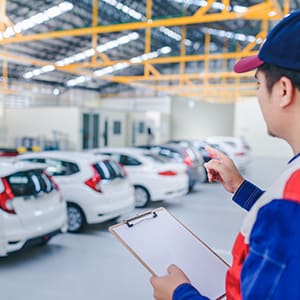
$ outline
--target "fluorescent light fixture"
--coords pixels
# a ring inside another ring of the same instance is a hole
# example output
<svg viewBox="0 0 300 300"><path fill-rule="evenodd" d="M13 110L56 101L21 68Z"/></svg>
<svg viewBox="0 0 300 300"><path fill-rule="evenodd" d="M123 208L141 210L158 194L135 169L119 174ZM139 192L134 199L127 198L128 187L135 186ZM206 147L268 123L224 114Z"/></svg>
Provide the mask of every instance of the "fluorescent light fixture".
<svg viewBox="0 0 300 300"><path fill-rule="evenodd" d="M80 76L78 77L77 77L74 79L68 81L67 84L67 85L71 87L72 86L74 86L84 82L90 80L90 77L86 76Z"/></svg>
<svg viewBox="0 0 300 300"><path fill-rule="evenodd" d="M278 15L277 14L277 12L276 11L272 11L267 14L271 17Z"/></svg>
<svg viewBox="0 0 300 300"><path fill-rule="evenodd" d="M201 29L204 33L208 33L215 36L224 37L241 41L254 42L255 40L257 44L260 44L262 42L261 39L256 39L256 37L255 36L247 35L241 33L237 33L229 31L220 30L206 27L205 27Z"/></svg>
<svg viewBox="0 0 300 300"><path fill-rule="evenodd" d="M48 65L41 68L35 69L24 74L23 75L24 79L29 79L35 76L38 76L45 73L54 71L55 70L55 66L60 66L60 67L64 66L83 60L92 56L95 54L95 50L91 48L84 51L65 58L54 63L56 64L52 65ZM127 35L123 36L122 36L115 40L106 43L97 47L97 51L100 52L104 52L111 49L118 47L121 45L128 43L139 38L139 34L137 32L133 32Z"/></svg>
<svg viewBox="0 0 300 300"><path fill-rule="evenodd" d="M116 8L126 14L134 18L135 19L141 20L145 20L146 19L142 14L131 8L115 0L101 0L104 2Z"/></svg>
<svg viewBox="0 0 300 300"><path fill-rule="evenodd" d="M16 33L20 33L24 31L34 27L38 25L56 17L72 9L73 8L73 4L69 2L63 2L58 5L52 7L29 18L24 20L17 23L12 27L7 27L4 33L0 33L0 40L14 36Z"/></svg>
<svg viewBox="0 0 300 300"><path fill-rule="evenodd" d="M160 49L160 53L165 54L166 54L170 53L172 49L168 46L166 46Z"/></svg>
<svg viewBox="0 0 300 300"><path fill-rule="evenodd" d="M142 55L134 57L130 59L131 64L137 64L150 59L155 58L162 54L167 54L173 50L170 47L166 46L152 52L142 54ZM121 62L123 63L118 63L112 66L107 67L94 71L93 74L98 77L99 77L113 73L113 72L123 70L131 66L130 65L130 64L126 62ZM66 82L67 86L71 87L85 82L91 79L92 78L84 76L81 76L77 77Z"/></svg>
<svg viewBox="0 0 300 300"><path fill-rule="evenodd" d="M60 94L60 90L58 88L54 88L56 89L53 89L53 95L58 96Z"/></svg>
<svg viewBox="0 0 300 300"><path fill-rule="evenodd" d="M204 7L208 5L208 2L204 0L172 0L178 3L181 3L187 6L190 5L195 5L199 7ZM239 13L245 13L248 9L248 7L238 5L230 6L230 4L227 8L228 11L232 10L233 11ZM219 2L213 2L211 6L212 6L213 9L222 10L226 9L225 8L225 6L223 3Z"/></svg>
<svg viewBox="0 0 300 300"><path fill-rule="evenodd" d="M129 15L135 19L140 20L147 20L145 16L144 16L140 13L115 0L101 0L104 2L123 12L128 15ZM170 29L166 27L162 26L161 25L160 30L163 34L164 34L177 41L181 41L181 35ZM184 42L186 46L192 46L193 42L191 40L185 39L185 41ZM207 1L200 1L200 3L206 3L207 6ZM152 20L148 20L148 22L152 23ZM196 2L199 4L199 1Z"/></svg>
<svg viewBox="0 0 300 300"><path fill-rule="evenodd" d="M238 5L234 5L233 7L233 11L237 13L244 13L249 9L246 7Z"/></svg>

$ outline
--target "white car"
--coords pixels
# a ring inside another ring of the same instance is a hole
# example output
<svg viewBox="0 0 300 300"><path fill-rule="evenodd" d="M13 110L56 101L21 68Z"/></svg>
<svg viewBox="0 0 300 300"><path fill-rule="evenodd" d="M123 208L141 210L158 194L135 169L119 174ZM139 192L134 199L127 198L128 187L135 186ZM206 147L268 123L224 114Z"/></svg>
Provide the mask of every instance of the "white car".
<svg viewBox="0 0 300 300"><path fill-rule="evenodd" d="M113 159L120 163L127 171L135 190L135 207L144 207L151 201L165 200L184 195L188 192L188 177L186 173L186 167L179 163L174 163L155 154L148 150L127 147L123 148L104 148L92 150L92 153L109 155Z"/></svg>
<svg viewBox="0 0 300 300"><path fill-rule="evenodd" d="M45 152L28 153L19 155L18 159L47 164L47 171L56 181L67 204L68 218L68 232L78 232L86 224L100 223L120 216L134 210L134 190L122 168L115 162L106 157L96 157L90 153L54 151L43 151Z"/></svg>
<svg viewBox="0 0 300 300"><path fill-rule="evenodd" d="M0 162L0 256L4 256L10 253L35 244L45 244L54 236L59 233L67 231L67 215L66 204L61 195L56 184L51 177L44 172L43 166L35 164L22 162Z"/></svg>
<svg viewBox="0 0 300 300"><path fill-rule="evenodd" d="M205 141L213 145L213 144L217 144L234 162L239 170L245 170L251 159L251 153L249 145L241 138L237 137L227 136L213 136L211 137L206 137Z"/></svg>

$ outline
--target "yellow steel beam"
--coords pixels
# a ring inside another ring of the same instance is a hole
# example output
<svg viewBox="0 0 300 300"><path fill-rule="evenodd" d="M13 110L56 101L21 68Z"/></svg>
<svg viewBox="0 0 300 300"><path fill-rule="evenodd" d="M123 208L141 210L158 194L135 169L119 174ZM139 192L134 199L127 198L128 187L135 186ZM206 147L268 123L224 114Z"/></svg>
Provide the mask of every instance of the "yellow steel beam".
<svg viewBox="0 0 300 300"><path fill-rule="evenodd" d="M283 11L284 15L287 15L290 11L290 0L284 0L284 6Z"/></svg>
<svg viewBox="0 0 300 300"><path fill-rule="evenodd" d="M228 40L226 39L224 40L223 53L229 52L228 51ZM223 59L225 60L222 60L222 71L225 72L227 71L227 60ZM224 78L223 76L222 81L222 86L226 86L225 76Z"/></svg>
<svg viewBox="0 0 300 300"><path fill-rule="evenodd" d="M222 13L213 13L204 15L200 14L201 8L192 16L187 16L175 18L154 20L139 22L126 23L109 25L105 25L93 27L58 31L23 36L7 38L0 41L0 44L6 44L27 42L45 39L58 38L69 36L76 36L89 35L103 33L116 32L130 30L136 30L150 28L156 28L162 26L178 26L202 23L216 22L229 20L242 19L256 20L265 19L269 20L276 19L280 19L280 15L269 16L266 12L274 8L268 3L263 3L251 6L245 13L228 12Z"/></svg>
<svg viewBox="0 0 300 300"><path fill-rule="evenodd" d="M230 4L230 0L222 0L222 2L224 5L224 10L222 11L227 11L228 8Z"/></svg>
<svg viewBox="0 0 300 300"><path fill-rule="evenodd" d="M183 87L179 86L161 85L158 87L162 90L160 91L167 91L169 90L179 92L179 91L188 92L190 91L191 92L203 91L204 89L205 88L201 85L195 86L197 85ZM256 83L244 83L241 89L239 90L252 89L256 89L257 86ZM218 84L211 84L207 90L222 90L224 89L222 85ZM225 90L235 90L236 88L235 84L233 83L228 83L226 87L225 86Z"/></svg>
<svg viewBox="0 0 300 300"><path fill-rule="evenodd" d="M194 55L170 57L164 57L152 59L141 63L144 64L158 64L187 62L207 60L232 59L236 59L256 54L258 51L250 51L248 52L238 52L211 54L210 53L208 57L206 54L198 55ZM0 59L6 59L9 61L16 62L21 64L34 65L40 67L52 64L54 65L54 62L45 61L36 59L29 57L17 55L8 52L2 51L0 54ZM122 60L120 61L113 61L94 64L88 63L82 63L72 64L67 66L61 67L56 66L56 69L62 71L73 71L79 68L93 68L107 66L115 64L121 62L131 62ZM78 72L75 73L78 74Z"/></svg>
<svg viewBox="0 0 300 300"><path fill-rule="evenodd" d="M257 54L257 51L248 51L246 52L242 52L238 53L234 52L226 53L210 53L209 56L207 54L193 55L188 55L183 57L179 56L169 57L162 57L148 60L148 62L152 63L153 64L161 64L178 63L182 61L186 62L199 61L209 60L228 59L234 59L240 57L246 57L248 56Z"/></svg>
<svg viewBox="0 0 300 300"><path fill-rule="evenodd" d="M96 27L98 24L98 0L93 0L92 25L94 27ZM92 36L92 48L94 49L95 53L92 57L91 60L94 64L96 62L97 56L97 33L94 33Z"/></svg>
<svg viewBox="0 0 300 300"><path fill-rule="evenodd" d="M12 89L6 88L1 90L1 94L11 94L15 95L16 94L20 94L20 92Z"/></svg>
<svg viewBox="0 0 300 300"><path fill-rule="evenodd" d="M3 61L2 64L2 89L7 89L8 83L8 65L7 61Z"/></svg>
<svg viewBox="0 0 300 300"><path fill-rule="evenodd" d="M161 75L159 71L152 65L148 63L145 63L145 68L147 68L148 77L149 76L151 72L154 76L159 77Z"/></svg>
<svg viewBox="0 0 300 300"><path fill-rule="evenodd" d="M180 51L180 56L183 57L185 56L186 52L185 44L186 36L187 31L186 26L182 26L181 34ZM185 72L185 62L183 61L181 62L180 63L180 73L182 76ZM183 85L184 83L184 78L182 77L180 81L180 85Z"/></svg>
<svg viewBox="0 0 300 300"><path fill-rule="evenodd" d="M145 29L145 38L144 53L148 53L151 52L151 28L149 27ZM146 14L147 22L152 22L152 0L147 0L146 5ZM149 75L148 69L146 68L144 68L144 75L147 76Z"/></svg>
<svg viewBox="0 0 300 300"><path fill-rule="evenodd" d="M0 0L0 32L4 32L5 30L5 25L6 9L6 0Z"/></svg>
<svg viewBox="0 0 300 300"><path fill-rule="evenodd" d="M194 17L198 18L203 16L210 8L214 1L215 2L214 0L209 0L208 2L207 0L207 5L202 7L199 9L197 11L194 15Z"/></svg>
<svg viewBox="0 0 300 300"><path fill-rule="evenodd" d="M140 63L143 64L149 63L154 64L162 64L179 63L184 62L203 61L206 59L212 60L231 59L236 59L257 54L257 51L243 51L243 52L237 51L239 52L221 53L210 53L208 58L206 54L194 55L179 56L163 57L150 59ZM69 66L77 68L81 67L82 68L98 68L108 66L123 62L131 63L129 60L116 60L114 61L98 62L94 64L90 63L76 63Z"/></svg>
<svg viewBox="0 0 300 300"><path fill-rule="evenodd" d="M155 76L151 76L147 78L144 76L138 76L140 75L132 76L105 76L101 77L101 79L106 80L110 80L115 81L121 83L126 83L138 81L179 81L182 76L181 74L160 74L160 76L159 77ZM243 74L237 74L233 72L220 72L214 73L216 72L212 73L190 73L184 74L184 79L187 80L204 80L205 78L212 79L218 79L224 77L233 79L237 77L244 78L249 78L253 80L254 76L254 72L250 72Z"/></svg>
<svg viewBox="0 0 300 300"><path fill-rule="evenodd" d="M282 19L284 16L284 14L282 9L280 5L277 0L269 0L271 5L273 5L274 9L274 13L275 11Z"/></svg>
<svg viewBox="0 0 300 300"><path fill-rule="evenodd" d="M205 35L205 41L204 50L205 54L204 65L204 71L207 75L209 72L209 67L210 59L209 61L210 44L210 36L207 32ZM207 77L205 77L204 82L204 86L206 87L208 86L208 82Z"/></svg>

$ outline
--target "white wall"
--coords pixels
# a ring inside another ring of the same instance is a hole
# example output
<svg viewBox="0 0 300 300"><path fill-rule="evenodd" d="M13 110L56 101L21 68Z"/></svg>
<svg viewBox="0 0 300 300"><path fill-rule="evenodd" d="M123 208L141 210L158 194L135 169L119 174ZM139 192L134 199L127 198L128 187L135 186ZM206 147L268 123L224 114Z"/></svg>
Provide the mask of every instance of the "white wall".
<svg viewBox="0 0 300 300"><path fill-rule="evenodd" d="M192 101L188 99L177 97L172 98L171 129L171 135L173 139L202 139L207 136L218 135L233 135L234 121L234 104L224 104L210 103L198 101Z"/></svg>
<svg viewBox="0 0 300 300"><path fill-rule="evenodd" d="M123 111L155 111L167 114L170 114L171 102L171 97L156 97L134 98L125 98L119 97L117 98L104 98L99 101L99 106L108 109L115 109Z"/></svg>
<svg viewBox="0 0 300 300"><path fill-rule="evenodd" d="M124 146L126 145L127 137L127 133L126 114L122 112L110 110L111 111L103 110L99 110L98 108L100 119L100 131L99 129L100 137L100 146L104 146L103 140L104 128L105 128L104 124L106 120L108 123L108 146L111 147L119 147ZM115 121L117 121L121 122L121 133L117 135L113 133L113 126Z"/></svg>
<svg viewBox="0 0 300 300"><path fill-rule="evenodd" d="M81 122L80 109L75 107L31 107L33 108L6 109L6 146L15 146L15 138L26 137L44 137L49 139L53 139L53 130L61 132L68 136L69 149L79 150L81 145L81 131L80 133Z"/></svg>
<svg viewBox="0 0 300 300"><path fill-rule="evenodd" d="M171 98L166 96L161 96L159 97L130 98L109 98L101 99L100 104L100 110L105 109L112 111L126 112L128 114L127 121L127 137L125 145L132 145L133 137L133 121L136 125L140 122L145 122L145 131L142 135L136 132L135 144L139 145L147 143L147 134L146 129L150 126L154 134L154 139L153 143L160 143L170 139L170 122L171 102Z"/></svg>
<svg viewBox="0 0 300 300"><path fill-rule="evenodd" d="M235 106L235 123L234 134L237 136L244 136L252 148L252 152L254 156L262 156L280 158L288 158L292 156L292 152L286 142L277 138L270 137L267 133L266 126L261 113L257 99L254 97L249 98L244 98L237 102Z"/></svg>

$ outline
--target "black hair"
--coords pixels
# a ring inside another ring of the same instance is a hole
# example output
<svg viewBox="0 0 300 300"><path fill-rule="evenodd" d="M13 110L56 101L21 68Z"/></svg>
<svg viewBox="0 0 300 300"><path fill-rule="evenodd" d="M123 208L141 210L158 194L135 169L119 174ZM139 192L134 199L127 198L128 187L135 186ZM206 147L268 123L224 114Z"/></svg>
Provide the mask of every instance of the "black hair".
<svg viewBox="0 0 300 300"><path fill-rule="evenodd" d="M258 70L263 72L265 74L266 78L266 83L268 91L271 92L272 88L277 81L282 77L284 76L290 79L294 87L296 87L300 92L300 71L297 71L280 67L277 66L272 64L264 63L263 65L258 68Z"/></svg>

